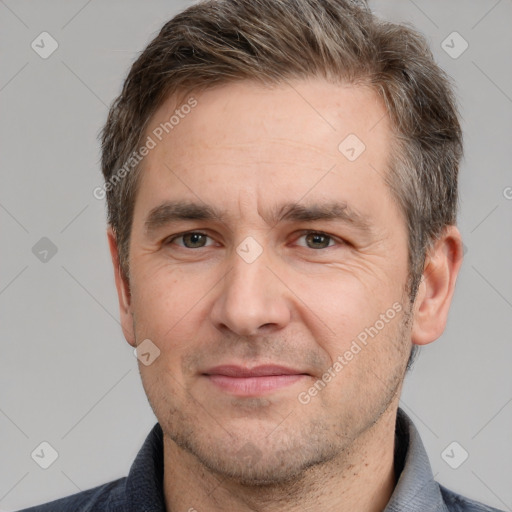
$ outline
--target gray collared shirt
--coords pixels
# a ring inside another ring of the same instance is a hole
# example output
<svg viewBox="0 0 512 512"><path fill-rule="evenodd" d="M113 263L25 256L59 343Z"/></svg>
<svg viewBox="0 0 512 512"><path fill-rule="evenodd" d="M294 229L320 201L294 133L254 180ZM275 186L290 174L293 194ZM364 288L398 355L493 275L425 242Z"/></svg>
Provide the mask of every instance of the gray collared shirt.
<svg viewBox="0 0 512 512"><path fill-rule="evenodd" d="M418 432L411 420L402 409L398 409L395 440L395 473L400 474L397 484L384 512L501 512L496 509L464 497L449 490L435 481L428 457Z"/></svg>
<svg viewBox="0 0 512 512"><path fill-rule="evenodd" d="M130 469L128 476L86 491L49 503L27 509L21 512L166 512L163 491L163 436L161 426L157 423L150 432ZM469 499L448 490L435 481L428 458L418 432L409 417L400 408L397 415L395 451L395 473L400 476L390 500L383 512L501 512L495 509Z"/></svg>

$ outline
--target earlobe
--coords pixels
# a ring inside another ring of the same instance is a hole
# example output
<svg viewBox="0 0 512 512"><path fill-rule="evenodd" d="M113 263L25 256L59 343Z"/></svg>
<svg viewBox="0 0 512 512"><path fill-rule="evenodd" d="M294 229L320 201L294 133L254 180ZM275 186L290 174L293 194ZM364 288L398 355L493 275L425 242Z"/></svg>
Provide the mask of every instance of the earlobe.
<svg viewBox="0 0 512 512"><path fill-rule="evenodd" d="M462 238L456 226L448 226L441 237L437 239L429 251L426 258L423 275L414 305L414 319L411 339L414 344L423 345L433 342L440 337L445 328L449 309L455 288L456 279L462 262Z"/></svg>
<svg viewBox="0 0 512 512"><path fill-rule="evenodd" d="M122 270L119 259L119 252L116 237L110 225L107 229L107 236L110 250L114 273L115 281L118 297L121 324L124 335L128 343L135 347L135 337L131 307L131 295L129 281Z"/></svg>

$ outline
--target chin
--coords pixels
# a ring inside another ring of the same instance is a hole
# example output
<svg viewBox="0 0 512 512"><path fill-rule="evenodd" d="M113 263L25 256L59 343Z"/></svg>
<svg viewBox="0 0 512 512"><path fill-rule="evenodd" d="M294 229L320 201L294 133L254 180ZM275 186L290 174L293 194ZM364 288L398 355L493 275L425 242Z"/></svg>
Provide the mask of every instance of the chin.
<svg viewBox="0 0 512 512"><path fill-rule="evenodd" d="M241 485L249 487L275 487L300 481L307 472L315 466L324 464L335 458L338 452L335 446L326 442L315 444L306 438L284 439L277 436L271 440L266 438L258 442L242 441L238 443L231 439L221 441L210 439L200 442L197 438L179 439L174 439L177 444L196 458L203 467L224 479L228 479Z"/></svg>

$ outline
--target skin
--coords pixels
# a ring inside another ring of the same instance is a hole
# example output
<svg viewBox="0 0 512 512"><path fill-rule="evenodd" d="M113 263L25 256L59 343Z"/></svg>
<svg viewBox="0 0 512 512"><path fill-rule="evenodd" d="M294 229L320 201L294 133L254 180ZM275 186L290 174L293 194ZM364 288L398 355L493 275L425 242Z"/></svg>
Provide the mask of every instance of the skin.
<svg viewBox="0 0 512 512"><path fill-rule="evenodd" d="M372 90L362 87L335 85L316 78L270 89L247 81L221 86L194 95L199 104L144 159L142 177L136 199L130 246L130 281L119 269L117 245L111 228L108 232L124 334L131 346L150 338L161 353L148 367L139 363L143 386L164 433L164 492L168 511L383 511L396 485L393 463L395 417L411 344L427 344L438 338L444 329L463 252L458 228L450 225L429 252L417 297L412 307L405 291L408 274L407 224L383 179L388 165L391 130L384 106ZM262 364L277 364L298 369L306 375L288 386L255 396L236 396L213 385L203 372L218 364L235 364L249 368ZM268 213L282 203L308 204L342 200L367 219L367 231L340 220L270 222ZM144 223L151 210L165 200L190 200L214 206L226 212L224 220L178 220L148 232ZM351 345L352 341L397 303L402 308L306 405L298 400L299 393L307 392ZM348 134L356 134L367 148L355 161L349 161L337 148ZM263 250L257 259L248 264L236 249L250 235ZM171 96L154 115L148 134L179 107ZM193 231L208 235L193 239L173 236ZM328 239L302 233L306 230L328 234Z"/></svg>

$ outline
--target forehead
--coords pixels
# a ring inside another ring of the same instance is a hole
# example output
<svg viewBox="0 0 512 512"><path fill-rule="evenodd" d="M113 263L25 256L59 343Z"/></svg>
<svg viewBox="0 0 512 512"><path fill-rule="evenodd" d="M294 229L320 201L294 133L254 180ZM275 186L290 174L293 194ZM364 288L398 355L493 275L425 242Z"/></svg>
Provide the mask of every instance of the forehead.
<svg viewBox="0 0 512 512"><path fill-rule="evenodd" d="M239 82L219 86L190 96L171 97L160 107L150 122L146 135L154 140L155 145L143 162L139 194L150 195L154 203L181 196L196 199L198 191L219 202L237 194L238 201L250 201L254 194L270 200L277 195L294 200L309 192L320 196L342 187L348 193L364 193L365 186L384 187L383 175L387 172L391 134L385 108L376 93L368 87L331 84L323 80L289 81L279 86L268 87L250 82ZM314 184L323 180L322 187Z"/></svg>
<svg viewBox="0 0 512 512"><path fill-rule="evenodd" d="M297 150L323 149L327 151L338 150L338 144L349 134L354 133L368 146L376 147L380 139L389 131L388 120L383 103L374 90L366 86L333 84L321 79L289 81L280 85L266 86L250 81L240 81L211 88L196 94L171 96L158 108L149 125L148 134L160 128L164 149L173 150L177 156L191 146L200 151L204 148L210 151L218 148L243 149L243 145L266 142L277 144L286 142ZM187 108L192 100L197 103L194 108Z"/></svg>

